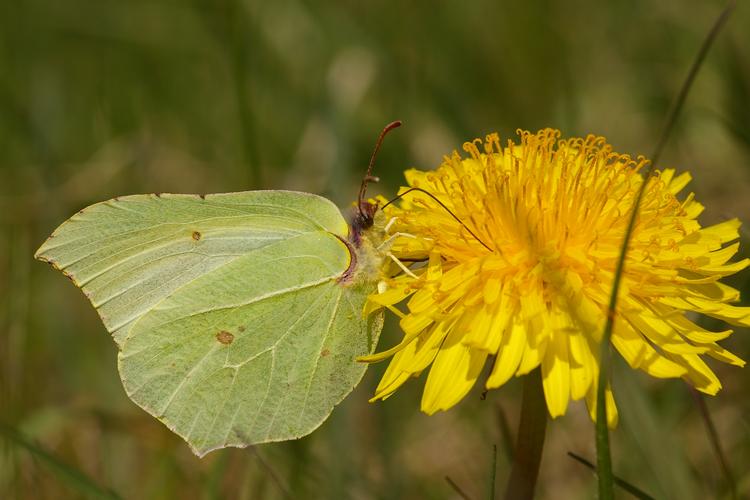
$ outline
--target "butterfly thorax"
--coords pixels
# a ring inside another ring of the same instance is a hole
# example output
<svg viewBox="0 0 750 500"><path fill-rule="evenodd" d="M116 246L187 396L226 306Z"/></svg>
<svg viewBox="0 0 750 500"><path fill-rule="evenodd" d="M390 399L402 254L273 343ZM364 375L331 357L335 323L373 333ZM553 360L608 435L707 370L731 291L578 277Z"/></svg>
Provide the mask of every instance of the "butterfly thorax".
<svg viewBox="0 0 750 500"><path fill-rule="evenodd" d="M363 210L357 211L352 220L349 233L349 239L346 243L351 255L351 262L349 267L342 277L340 282L350 285L366 283L374 283L379 280L384 256L380 249L385 238L385 217L382 212L377 211L377 205L365 202Z"/></svg>

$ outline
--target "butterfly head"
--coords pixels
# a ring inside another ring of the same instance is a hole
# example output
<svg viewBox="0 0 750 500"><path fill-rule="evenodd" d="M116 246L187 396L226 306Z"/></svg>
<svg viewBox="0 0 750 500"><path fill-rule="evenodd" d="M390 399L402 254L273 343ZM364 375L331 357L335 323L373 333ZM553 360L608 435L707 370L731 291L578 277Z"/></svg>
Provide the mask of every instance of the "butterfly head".
<svg viewBox="0 0 750 500"><path fill-rule="evenodd" d="M350 227L350 237L355 246L359 247L361 244L363 231L364 232L371 229L375 221L375 216L379 208L378 203L365 200L360 200L357 205Z"/></svg>

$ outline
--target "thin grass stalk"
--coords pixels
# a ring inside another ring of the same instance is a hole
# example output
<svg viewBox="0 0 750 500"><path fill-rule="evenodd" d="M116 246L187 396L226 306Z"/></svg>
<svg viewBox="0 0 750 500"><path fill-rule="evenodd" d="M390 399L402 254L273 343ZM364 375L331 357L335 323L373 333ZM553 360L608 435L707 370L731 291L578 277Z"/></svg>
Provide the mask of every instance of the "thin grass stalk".
<svg viewBox="0 0 750 500"><path fill-rule="evenodd" d="M652 496L643 491L639 488L613 474L614 483L625 491L629 493L639 500L656 500ZM596 473L597 471L596 466L588 460L579 455L569 451L567 455Z"/></svg>
<svg viewBox="0 0 750 500"><path fill-rule="evenodd" d="M0 422L0 435L19 448L24 450L61 481L65 483L83 497L116 500L121 498L117 493L110 489L102 487L81 471L64 462L59 458L37 444L10 425Z"/></svg>
<svg viewBox="0 0 750 500"><path fill-rule="evenodd" d="M611 351L610 342L613 329L618 296L625 260L643 195L666 143L673 129L680 112L683 107L696 76L703 63L710 48L735 7L736 1L730 0L717 18L703 42L695 59L666 118L664 126L651 156L651 162L647 169L645 177L636 196L623 240L616 268L600 350L600 367L597 390L596 425L596 441L599 500L609 500L614 499L611 455L605 398L609 376Z"/></svg>
<svg viewBox="0 0 750 500"><path fill-rule="evenodd" d="M690 391L699 410L707 432L709 440L714 451L725 481L731 499L736 500L738 497L736 482L730 466L722 447L720 439L704 397L705 396L690 386Z"/></svg>

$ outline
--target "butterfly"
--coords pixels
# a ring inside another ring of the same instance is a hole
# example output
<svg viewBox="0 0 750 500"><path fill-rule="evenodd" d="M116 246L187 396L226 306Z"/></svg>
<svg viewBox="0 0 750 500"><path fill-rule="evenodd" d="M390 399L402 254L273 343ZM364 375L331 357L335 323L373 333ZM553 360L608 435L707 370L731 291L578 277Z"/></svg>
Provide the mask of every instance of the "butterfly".
<svg viewBox="0 0 750 500"><path fill-rule="evenodd" d="M277 190L201 195L175 194L150 194L119 197L84 208L57 228L34 255L65 274L88 297L118 347L118 371L128 397L186 441L199 457L215 449L300 438L315 430L360 381L367 366L354 360L373 352L383 325L382 313L363 315L366 298L377 290L381 228L374 226L378 206L363 199L374 160L385 134L402 123L392 122L382 131L361 187L355 215L350 225L334 203L315 194Z"/></svg>

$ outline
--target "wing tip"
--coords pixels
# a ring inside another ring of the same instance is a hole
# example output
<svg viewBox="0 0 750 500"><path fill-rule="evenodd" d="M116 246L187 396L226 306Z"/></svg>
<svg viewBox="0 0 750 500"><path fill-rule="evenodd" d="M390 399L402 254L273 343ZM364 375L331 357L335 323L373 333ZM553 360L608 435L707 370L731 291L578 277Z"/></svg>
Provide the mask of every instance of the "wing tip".
<svg viewBox="0 0 750 500"><path fill-rule="evenodd" d="M59 228L49 235L34 253L34 259L52 264L54 260L51 256L47 253L51 246L52 241L56 236L56 234Z"/></svg>
<svg viewBox="0 0 750 500"><path fill-rule="evenodd" d="M34 259L48 264L55 270L61 270L57 261L52 257L48 254L46 252L45 244L37 250L34 254Z"/></svg>
<svg viewBox="0 0 750 500"><path fill-rule="evenodd" d="M60 272L72 282L79 289L83 290L82 285L78 280L75 275L64 267L61 266L60 263L47 253L47 243L51 237L34 253L34 258L39 261L49 264L53 269ZM91 301L90 293L84 290L84 295Z"/></svg>

